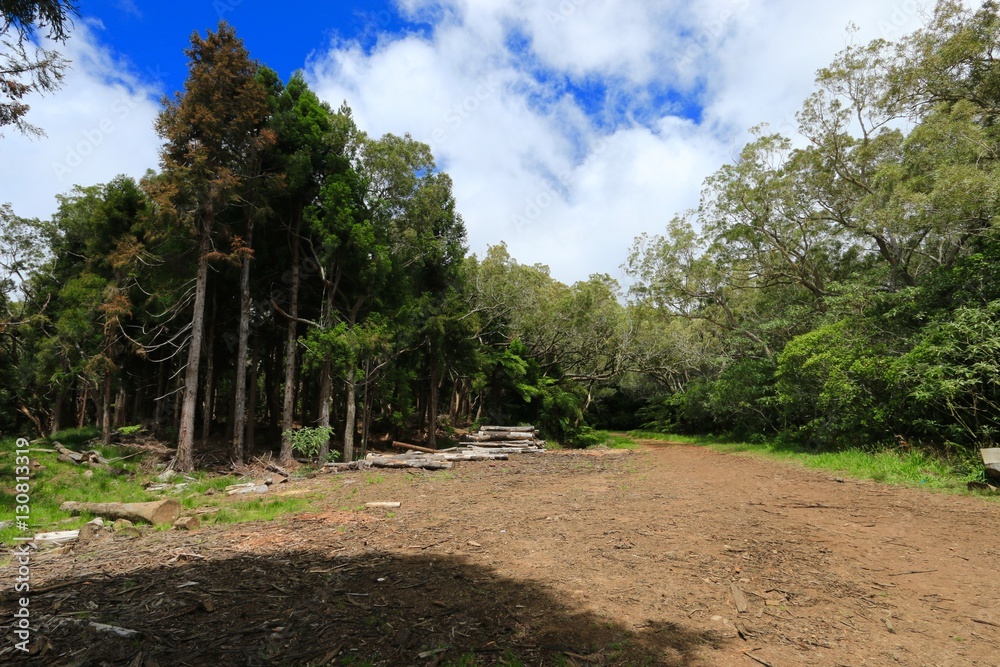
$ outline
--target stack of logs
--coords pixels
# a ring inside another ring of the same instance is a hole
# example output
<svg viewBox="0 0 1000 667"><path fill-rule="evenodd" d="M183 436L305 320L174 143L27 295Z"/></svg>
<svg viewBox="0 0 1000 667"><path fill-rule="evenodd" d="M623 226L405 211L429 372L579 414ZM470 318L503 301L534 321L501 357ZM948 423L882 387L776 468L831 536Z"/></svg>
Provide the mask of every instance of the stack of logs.
<svg viewBox="0 0 1000 667"><path fill-rule="evenodd" d="M407 450L401 454L369 454L364 460L345 463L328 463L325 467L336 471L372 468L417 468L429 470L444 470L452 468L454 462L509 460L509 454L540 453L545 451L545 442L537 439L538 432L533 426L513 427L485 426L478 433L462 436L463 446L441 450L436 450L394 441L393 448Z"/></svg>
<svg viewBox="0 0 1000 667"><path fill-rule="evenodd" d="M482 426L478 433L472 433L461 437L462 443L475 443L472 448L486 449L499 453L533 453L544 451L546 442L538 439L539 431L533 426L517 426L513 427L493 426Z"/></svg>

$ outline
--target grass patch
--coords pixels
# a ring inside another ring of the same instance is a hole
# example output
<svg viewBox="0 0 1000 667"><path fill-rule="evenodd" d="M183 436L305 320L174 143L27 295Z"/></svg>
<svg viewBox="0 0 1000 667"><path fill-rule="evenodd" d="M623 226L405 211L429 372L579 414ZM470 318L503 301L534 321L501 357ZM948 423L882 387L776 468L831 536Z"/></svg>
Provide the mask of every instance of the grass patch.
<svg viewBox="0 0 1000 667"><path fill-rule="evenodd" d="M608 431L594 430L587 428L574 438L571 446L578 449L602 447L610 449L618 449L631 450L636 449L638 445L633 438L627 435Z"/></svg>
<svg viewBox="0 0 1000 667"><path fill-rule="evenodd" d="M161 492L146 491L146 485L155 480L156 473L143 464L143 456L125 446L102 446L91 441L98 433L94 428L62 431L31 446L30 499L26 531L15 525L0 530L0 544L13 545L15 538L43 532L76 529L94 517L89 515L73 516L58 509L67 500L82 502L146 502L169 498L176 498L187 511L208 507L219 507L218 512L202 516L202 523L237 523L272 519L308 509L315 499L313 495L289 497L260 496L245 500L226 497L222 492L226 486L243 481L232 476L221 476L202 471L174 477L171 483L185 486ZM0 521L14 521L17 492L15 477L15 438L0 439L0 507L7 508L0 517ZM58 454L48 451L56 440L72 450L83 451L96 450L113 463L107 468L91 468L57 461ZM213 495L204 495L211 489L217 492Z"/></svg>
<svg viewBox="0 0 1000 667"><path fill-rule="evenodd" d="M833 471L858 479L868 479L889 484L967 492L967 482L981 480L982 471L966 461L950 461L936 455L916 449L902 451L893 449L879 450L866 450L854 448L837 451L814 451L791 443L771 441L759 444L742 443L713 436L691 436L634 431L628 434L637 439L657 440L707 446L721 452L754 455L776 460L790 461L808 468Z"/></svg>
<svg viewBox="0 0 1000 667"><path fill-rule="evenodd" d="M231 524L255 521L271 521L283 516L304 512L311 507L311 501L302 497L279 498L270 498L262 497L245 502L239 502L226 505L217 512L203 515L202 522L206 524Z"/></svg>

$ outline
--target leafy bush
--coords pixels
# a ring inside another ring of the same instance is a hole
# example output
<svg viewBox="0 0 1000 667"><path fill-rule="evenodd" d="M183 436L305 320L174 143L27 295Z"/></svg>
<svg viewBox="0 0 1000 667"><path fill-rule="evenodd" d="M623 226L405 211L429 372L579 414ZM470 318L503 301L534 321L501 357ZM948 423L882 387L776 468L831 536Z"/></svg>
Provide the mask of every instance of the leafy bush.
<svg viewBox="0 0 1000 667"><path fill-rule="evenodd" d="M297 430L290 430L283 432L282 436L290 439L294 452L311 459L317 456L322 446L329 440L333 433L332 427L304 427Z"/></svg>
<svg viewBox="0 0 1000 667"><path fill-rule="evenodd" d="M779 357L776 378L777 400L787 424L801 439L814 445L865 446L890 441L896 432L898 395L892 364L893 358L886 344L878 340L867 321L850 318L817 329L790 341Z"/></svg>
<svg viewBox="0 0 1000 667"><path fill-rule="evenodd" d="M896 369L913 403L913 418L919 435L939 443L952 441L972 447L994 445L1000 438L1000 300L989 302L985 307L961 307L921 331L912 350L897 361Z"/></svg>

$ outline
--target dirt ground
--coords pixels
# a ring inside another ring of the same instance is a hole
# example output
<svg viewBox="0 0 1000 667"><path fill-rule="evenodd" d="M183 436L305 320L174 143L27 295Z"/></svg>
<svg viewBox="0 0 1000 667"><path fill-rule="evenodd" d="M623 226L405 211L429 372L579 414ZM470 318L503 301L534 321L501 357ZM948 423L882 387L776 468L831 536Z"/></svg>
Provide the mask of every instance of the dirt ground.
<svg viewBox="0 0 1000 667"><path fill-rule="evenodd" d="M838 479L831 474L693 447L646 445L640 452L569 452L514 456L510 462L461 464L445 473L388 471L330 474L291 484L281 493L323 492L314 512L275 522L207 527L193 533L152 531L137 539L114 538L62 554L39 553L33 564L32 620L39 639L34 657L19 657L10 646L13 596L2 597L0 664L53 665L214 666L363 664L394 665L505 664L545 665L868 666L1000 665L1000 504L980 499ZM92 629L91 621L131 629L140 634L128 639ZM401 501L400 510L359 510L367 501ZM3 591L11 591L10 568L3 568Z"/></svg>

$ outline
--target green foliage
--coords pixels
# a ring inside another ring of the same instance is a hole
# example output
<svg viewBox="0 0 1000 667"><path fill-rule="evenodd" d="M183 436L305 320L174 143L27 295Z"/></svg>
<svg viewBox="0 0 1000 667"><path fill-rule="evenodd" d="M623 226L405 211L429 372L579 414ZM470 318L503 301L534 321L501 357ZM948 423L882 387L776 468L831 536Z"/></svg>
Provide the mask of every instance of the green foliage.
<svg viewBox="0 0 1000 667"><path fill-rule="evenodd" d="M1000 438L1000 301L991 301L983 307L961 307L950 313L947 318L932 323L919 332L913 349L895 364L901 381L913 402L912 416L920 434L928 438L941 438L975 448L995 446Z"/></svg>
<svg viewBox="0 0 1000 667"><path fill-rule="evenodd" d="M303 456L311 459L317 456L324 443L328 442L333 433L333 429L329 427L303 427L296 430L291 430L283 432L282 436L291 440L294 451Z"/></svg>
<svg viewBox="0 0 1000 667"><path fill-rule="evenodd" d="M124 436L130 436L140 432L143 430L143 426L140 424L136 425L132 425L120 427L118 430L118 433Z"/></svg>
<svg viewBox="0 0 1000 667"><path fill-rule="evenodd" d="M864 321L846 319L795 338L787 345L778 360L778 366L775 374L777 397L787 427L803 440L812 443L834 443L844 446L862 446L867 444L891 441L896 426L894 405L896 380L892 367L891 349L876 339Z"/></svg>

